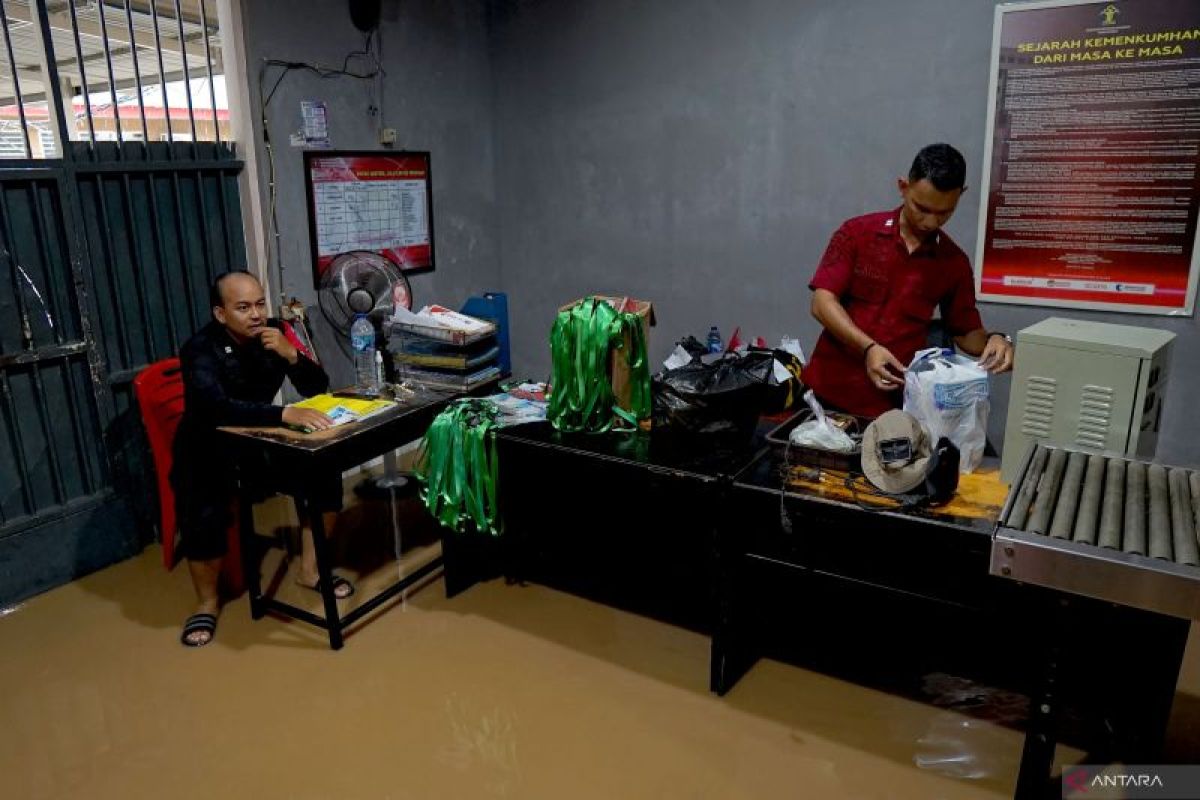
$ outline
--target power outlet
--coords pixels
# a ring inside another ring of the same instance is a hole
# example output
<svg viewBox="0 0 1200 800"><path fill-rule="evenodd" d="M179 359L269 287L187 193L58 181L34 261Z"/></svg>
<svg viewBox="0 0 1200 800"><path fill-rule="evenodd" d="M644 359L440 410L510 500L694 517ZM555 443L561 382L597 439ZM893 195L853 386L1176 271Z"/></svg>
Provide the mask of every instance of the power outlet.
<svg viewBox="0 0 1200 800"><path fill-rule="evenodd" d="M384 128L380 130L380 144L385 145L394 145L397 138L397 132L395 128Z"/></svg>

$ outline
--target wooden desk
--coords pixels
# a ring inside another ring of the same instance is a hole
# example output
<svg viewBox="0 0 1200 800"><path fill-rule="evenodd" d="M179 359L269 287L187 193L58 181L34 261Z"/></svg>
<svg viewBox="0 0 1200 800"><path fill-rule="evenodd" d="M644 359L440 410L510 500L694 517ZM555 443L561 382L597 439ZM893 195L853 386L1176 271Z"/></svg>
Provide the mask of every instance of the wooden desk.
<svg viewBox="0 0 1200 800"><path fill-rule="evenodd" d="M293 479L275 488L294 497L298 511L310 518L325 614L324 618L263 594L258 567L253 561L249 538L253 532L252 502L247 492L240 488L239 509L243 560L252 617L259 620L269 609L302 620L327 630L331 649L341 649L344 629L443 565L440 556L393 584L342 618L339 614L332 586L332 567L321 514L310 510L309 499L317 482L373 459L421 437L435 417L458 395L443 392L421 391L390 409L366 420L307 434L280 427L270 428L226 427L217 429L221 445L229 447L237 454L266 453L275 463L286 464Z"/></svg>

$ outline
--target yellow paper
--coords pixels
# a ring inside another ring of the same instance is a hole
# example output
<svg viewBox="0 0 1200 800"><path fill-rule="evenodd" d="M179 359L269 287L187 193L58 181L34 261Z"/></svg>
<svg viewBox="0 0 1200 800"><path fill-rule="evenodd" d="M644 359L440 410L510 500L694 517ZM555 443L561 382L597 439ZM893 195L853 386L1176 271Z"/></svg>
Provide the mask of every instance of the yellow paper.
<svg viewBox="0 0 1200 800"><path fill-rule="evenodd" d="M369 399L350 397L338 397L327 393L314 396L293 404L294 407L313 409L329 416L336 425L367 418L394 406L394 401L383 399Z"/></svg>

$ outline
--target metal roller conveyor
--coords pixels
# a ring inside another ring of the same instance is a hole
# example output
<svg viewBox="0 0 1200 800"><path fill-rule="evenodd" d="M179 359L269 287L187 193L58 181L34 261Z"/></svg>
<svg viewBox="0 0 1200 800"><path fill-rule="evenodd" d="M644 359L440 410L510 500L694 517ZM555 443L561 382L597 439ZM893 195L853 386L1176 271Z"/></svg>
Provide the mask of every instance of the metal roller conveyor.
<svg viewBox="0 0 1200 800"><path fill-rule="evenodd" d="M1200 471L1166 467L1112 455L1090 454L1036 444L1027 452L994 534L990 574L1183 618L1200 619Z"/></svg>

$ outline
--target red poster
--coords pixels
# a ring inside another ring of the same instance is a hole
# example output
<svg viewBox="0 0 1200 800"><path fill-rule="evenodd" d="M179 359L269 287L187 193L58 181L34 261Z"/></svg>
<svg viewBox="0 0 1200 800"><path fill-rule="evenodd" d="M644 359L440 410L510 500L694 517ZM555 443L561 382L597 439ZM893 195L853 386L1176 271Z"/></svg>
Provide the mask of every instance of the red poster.
<svg viewBox="0 0 1200 800"><path fill-rule="evenodd" d="M406 271L427 270L433 268L432 209L429 154L422 152L372 153L344 153L326 151L305 153L305 160L315 280L319 283L321 276L338 254L362 249L381 253Z"/></svg>
<svg viewBox="0 0 1200 800"><path fill-rule="evenodd" d="M992 92L977 264L977 290L985 300L1163 314L1191 314L1195 290L1197 217L1200 196L1200 3L1195 0L1144 0L1120 2L1059 1L997 7L994 39Z"/></svg>

